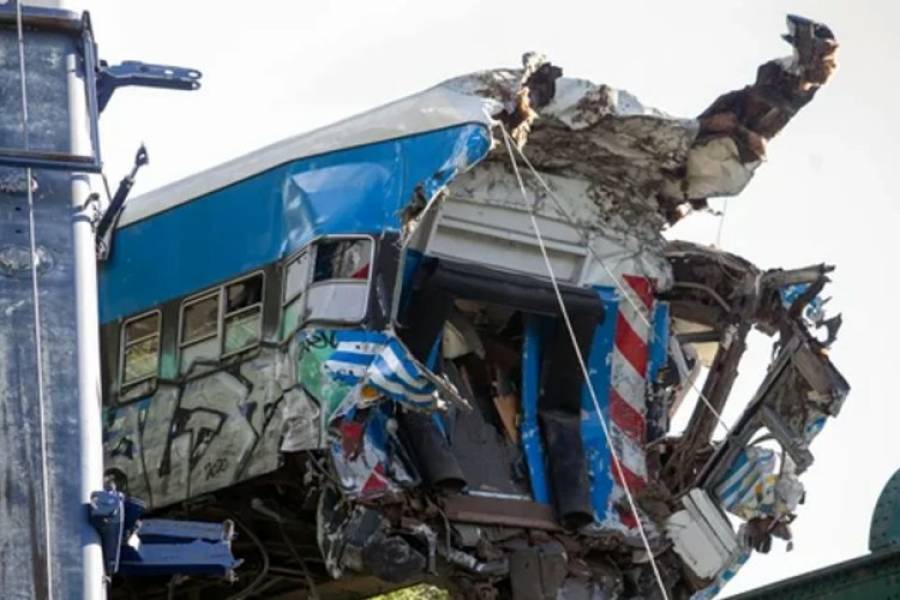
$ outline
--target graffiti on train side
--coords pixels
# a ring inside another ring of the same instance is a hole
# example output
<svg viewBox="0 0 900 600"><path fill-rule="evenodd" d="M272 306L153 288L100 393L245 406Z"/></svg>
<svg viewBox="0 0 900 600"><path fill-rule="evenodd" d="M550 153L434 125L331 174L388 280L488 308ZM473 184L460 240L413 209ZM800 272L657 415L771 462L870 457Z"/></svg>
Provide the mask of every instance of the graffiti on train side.
<svg viewBox="0 0 900 600"><path fill-rule="evenodd" d="M107 471L123 482L129 494L145 499L151 507L163 506L236 483L278 468L282 441L289 445L284 450L297 451L321 446L318 406L297 382L298 357L317 347L328 347L328 336L309 337L299 335L286 349L262 348L257 356L233 367L213 372L180 384L161 382L154 395L123 405L107 408L105 450Z"/></svg>

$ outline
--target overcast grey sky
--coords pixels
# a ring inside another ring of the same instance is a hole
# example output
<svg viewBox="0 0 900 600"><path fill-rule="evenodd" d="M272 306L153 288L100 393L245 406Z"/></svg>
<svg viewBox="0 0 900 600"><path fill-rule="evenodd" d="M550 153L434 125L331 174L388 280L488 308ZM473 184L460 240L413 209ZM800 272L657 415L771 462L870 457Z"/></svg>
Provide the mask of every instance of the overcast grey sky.
<svg viewBox="0 0 900 600"><path fill-rule="evenodd" d="M139 141L146 141L152 162L141 172L136 192L144 191L264 145L417 91L457 74L498 66L517 66L523 50L543 51L568 74L630 90L644 102L676 115L695 116L721 93L752 81L758 64L789 52L781 38L786 11L829 23L841 44L837 76L769 146L769 159L742 195L729 201L722 246L763 266L798 266L823 261L836 264L830 309L843 311L845 324L831 357L854 387L842 415L827 426L812 448L817 462L802 478L809 494L794 527L795 550L786 554L782 543L767 556L755 556L728 589L729 594L865 553L872 509L883 484L900 465L900 409L893 376L900 373L893 356L900 328L891 308L898 291L895 258L900 242L891 180L900 170L894 149L900 136L897 26L900 4L892 1L770 0L658 2L490 2L362 1L354 2L85 0L84 7L91 11L102 57L112 62L133 59L194 67L204 72L202 91L191 93L128 89L118 91L100 121L108 177L114 184L129 167ZM756 333L725 418L733 419L761 381L772 342ZM719 220L698 214L676 227L669 235L712 244Z"/></svg>

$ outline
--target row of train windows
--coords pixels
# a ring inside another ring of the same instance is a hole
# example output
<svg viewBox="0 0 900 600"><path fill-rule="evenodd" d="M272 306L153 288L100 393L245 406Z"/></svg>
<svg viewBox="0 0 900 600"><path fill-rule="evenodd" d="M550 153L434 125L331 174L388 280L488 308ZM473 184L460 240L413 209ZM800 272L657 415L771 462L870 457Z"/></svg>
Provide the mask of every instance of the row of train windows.
<svg viewBox="0 0 900 600"><path fill-rule="evenodd" d="M282 297L282 339L286 338L306 322L315 321L342 323L357 323L365 317L374 244L370 238L325 238L309 246L287 261L284 270ZM178 340L180 370L185 373L197 360L215 360L236 354L256 346L261 339L264 284L264 274L260 272L227 283L184 300L181 306ZM126 320L122 329L120 349L120 377L122 389L158 376L160 359L161 312L156 310Z"/></svg>

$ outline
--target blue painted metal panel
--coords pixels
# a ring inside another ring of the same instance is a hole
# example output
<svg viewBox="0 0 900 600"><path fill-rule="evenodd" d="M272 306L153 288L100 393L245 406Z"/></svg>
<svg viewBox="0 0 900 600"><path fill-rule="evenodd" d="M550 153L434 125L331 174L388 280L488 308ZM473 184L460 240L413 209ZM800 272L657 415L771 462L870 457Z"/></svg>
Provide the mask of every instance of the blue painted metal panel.
<svg viewBox="0 0 900 600"><path fill-rule="evenodd" d="M655 302L652 314L652 327L648 341L647 382L651 383L656 381L660 371L668 363L668 348L670 332L670 315L669 304L665 302ZM664 437L669 429L668 407L659 399L653 398L648 401L646 427L646 439L648 443Z"/></svg>
<svg viewBox="0 0 900 600"><path fill-rule="evenodd" d="M602 522L606 520L613 486L613 477L610 451L590 393L585 384L582 393L582 437L591 485L591 498L595 521ZM610 357L614 347L616 316L618 312L618 294L614 288L595 287L603 303L606 318L596 329L587 363L590 379L596 393L604 419L609 423L609 393L611 377L611 364Z"/></svg>
<svg viewBox="0 0 900 600"><path fill-rule="evenodd" d="M538 421L538 402L540 382L541 358L541 346L545 325L547 318L529 314L526 318L523 346L521 399L522 407L521 441L527 464L533 497L536 502L550 503L549 489L546 478L545 458Z"/></svg>
<svg viewBox="0 0 900 600"><path fill-rule="evenodd" d="M323 367L334 379L351 386L363 383L376 389L396 402L417 409L433 409L435 405L435 386L425 375L421 367L401 341L392 334L376 331L341 330L332 333L337 345L330 357L324 362ZM303 331L300 335L317 335L313 332Z"/></svg>
<svg viewBox="0 0 900 600"><path fill-rule="evenodd" d="M279 259L321 235L399 231L402 212L419 189L428 197L459 172L484 157L490 146L490 134L481 124L468 124L340 151L290 162L118 230L115 245L111 259L99 270L100 316L102 324L204 288Z"/></svg>
<svg viewBox="0 0 900 600"><path fill-rule="evenodd" d="M443 335L438 335L430 351L425 365L431 370L437 372L437 369L442 350ZM431 417L437 428L445 438L449 439L447 423L445 421L445 414L448 421L450 416L450 411L443 413L440 411L432 411ZM404 284L407 280L407 273L410 271L404 266ZM416 266L423 255L420 253L416 252L417 257L416 262Z"/></svg>
<svg viewBox="0 0 900 600"><path fill-rule="evenodd" d="M669 305L667 302L661 302L657 301L654 306L653 317L653 327L648 345L649 347L649 352L647 372L647 380L651 382L655 381L661 368L666 365L668 358L668 349L670 314Z"/></svg>
<svg viewBox="0 0 900 600"><path fill-rule="evenodd" d="M437 259L425 256L422 252L412 249L407 249L403 258L402 271L402 284L399 302L398 314L403 315L407 309L412 295L414 278L420 266L427 265L435 262Z"/></svg>

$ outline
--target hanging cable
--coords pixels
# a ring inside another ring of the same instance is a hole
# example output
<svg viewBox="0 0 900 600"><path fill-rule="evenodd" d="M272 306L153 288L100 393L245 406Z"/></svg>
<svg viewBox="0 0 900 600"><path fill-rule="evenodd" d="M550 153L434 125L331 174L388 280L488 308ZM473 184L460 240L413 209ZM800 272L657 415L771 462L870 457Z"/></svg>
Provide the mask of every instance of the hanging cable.
<svg viewBox="0 0 900 600"><path fill-rule="evenodd" d="M296 548L286 531L282 520L278 520L277 522L283 540L293 557L299 564L309 591L309 596L311 600L320 600L317 587L305 561Z"/></svg>
<svg viewBox="0 0 900 600"><path fill-rule="evenodd" d="M29 226L30 251L35 345L35 372L37 383L39 431L42 477L42 504L45 535L44 534L47 596L53 598L53 563L50 559L51 553L50 487L49 482L48 447L46 430L44 377L42 364L41 317L38 278L38 264L39 260L35 238L36 230L35 221L32 168L26 167L25 171ZM15 0L19 64L20 87L22 110L23 144L26 152L29 148L29 123L26 76L24 33L21 0Z"/></svg>
<svg viewBox="0 0 900 600"><path fill-rule="evenodd" d="M723 203L723 207L721 212L719 215L719 219L716 237L715 248L722 248L721 243L725 220L727 214L728 206L728 198L726 197Z"/></svg>
<svg viewBox="0 0 900 600"><path fill-rule="evenodd" d="M586 237L582 233L582 239L585 246L611 279L618 290L643 322L652 332L653 328L648 317L632 295L608 266L605 258L601 257L589 243ZM554 202L555 206L566 219L578 232L582 231L575 219L566 209L563 203L517 145L513 144L513 147L526 165L531 173ZM697 394L699 399L714 416L721 427L730 435L731 430L718 411L706 397L694 381L690 379L689 384L692 390ZM505 136L508 135L501 123L501 128Z"/></svg>
<svg viewBox="0 0 900 600"><path fill-rule="evenodd" d="M669 594L658 567L635 502L625 476L607 424L580 348L552 267L534 210L530 212L531 222L565 324L575 353L612 458L614 467L624 490L629 507L635 519L639 533L661 593L664 600L669 600ZM527 206L528 201L527 192L520 174L508 133L501 122L500 126L506 147L521 192Z"/></svg>

